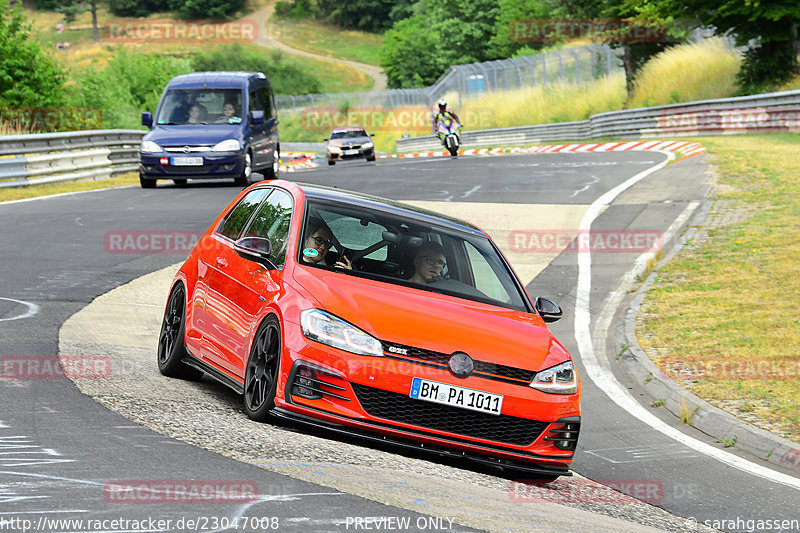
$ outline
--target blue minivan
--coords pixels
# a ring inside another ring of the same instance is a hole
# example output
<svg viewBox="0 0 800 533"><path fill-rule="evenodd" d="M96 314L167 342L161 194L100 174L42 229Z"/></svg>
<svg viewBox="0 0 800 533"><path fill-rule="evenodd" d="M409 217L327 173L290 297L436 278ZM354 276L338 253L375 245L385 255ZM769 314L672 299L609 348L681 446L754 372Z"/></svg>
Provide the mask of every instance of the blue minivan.
<svg viewBox="0 0 800 533"><path fill-rule="evenodd" d="M142 112L142 124L152 129L144 136L140 151L140 183L143 188L154 188L158 179L171 179L178 185L185 185L188 179L233 179L237 185L248 185L252 171L262 173L267 180L278 176L280 151L277 113L273 92L267 77L263 73L241 72L198 72L174 77L166 86L154 116L149 112Z"/></svg>

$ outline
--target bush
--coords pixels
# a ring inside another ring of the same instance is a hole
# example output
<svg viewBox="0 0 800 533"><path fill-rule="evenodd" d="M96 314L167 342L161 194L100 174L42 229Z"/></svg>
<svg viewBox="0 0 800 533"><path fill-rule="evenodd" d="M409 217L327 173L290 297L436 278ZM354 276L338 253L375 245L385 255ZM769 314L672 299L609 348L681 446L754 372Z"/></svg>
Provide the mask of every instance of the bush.
<svg viewBox="0 0 800 533"><path fill-rule="evenodd" d="M201 52L193 58L192 63L195 71L228 71L235 70L261 72L267 74L276 94L298 94L319 93L321 89L321 84L315 76L304 71L295 63L286 59L284 54L279 50L271 50L266 52L261 48L254 48L246 47L239 43L224 45L212 50Z"/></svg>
<svg viewBox="0 0 800 533"><path fill-rule="evenodd" d="M6 1L0 1L0 108L53 107L63 105L65 73L59 65L42 48L40 44L31 38L30 27L21 9L11 9Z"/></svg>
<svg viewBox="0 0 800 533"><path fill-rule="evenodd" d="M105 69L99 71L91 67L77 71L74 76L76 88L70 99L71 106L85 108L100 108L103 114L103 128L141 128L140 119L142 111L155 111L161 94L168 81L175 75L191 72L192 68L188 60L128 51L121 47Z"/></svg>
<svg viewBox="0 0 800 533"><path fill-rule="evenodd" d="M275 14L279 17L295 20L299 20L314 17L318 14L316 7L310 0L279 0L275 5Z"/></svg>

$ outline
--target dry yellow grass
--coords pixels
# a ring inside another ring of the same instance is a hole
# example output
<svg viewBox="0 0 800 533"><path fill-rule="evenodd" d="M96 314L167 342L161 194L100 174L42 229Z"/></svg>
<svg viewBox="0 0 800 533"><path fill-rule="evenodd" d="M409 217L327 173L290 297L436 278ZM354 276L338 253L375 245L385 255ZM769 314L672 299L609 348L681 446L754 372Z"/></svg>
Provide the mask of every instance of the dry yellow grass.
<svg viewBox="0 0 800 533"><path fill-rule="evenodd" d="M735 79L741 64L741 57L736 51L729 48L721 38L711 38L700 43L679 45L671 48L657 55L646 64L637 75L634 92L628 103L628 107L632 108L733 96L738 88Z"/></svg>
<svg viewBox="0 0 800 533"><path fill-rule="evenodd" d="M0 202L24 199L72 192L94 190L127 186L139 185L138 173L132 172L114 178L90 181L61 182L10 188L0 188Z"/></svg>

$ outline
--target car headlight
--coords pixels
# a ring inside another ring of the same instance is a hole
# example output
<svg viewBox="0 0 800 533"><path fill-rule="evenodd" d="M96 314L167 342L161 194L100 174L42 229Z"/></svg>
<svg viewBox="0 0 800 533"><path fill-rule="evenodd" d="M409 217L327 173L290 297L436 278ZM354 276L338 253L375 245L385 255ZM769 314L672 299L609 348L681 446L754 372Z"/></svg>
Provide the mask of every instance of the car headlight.
<svg viewBox="0 0 800 533"><path fill-rule="evenodd" d="M331 153L339 153L342 151L340 146L329 146L328 149Z"/></svg>
<svg viewBox="0 0 800 533"><path fill-rule="evenodd" d="M534 377L530 385L531 387L544 392L555 394L574 394L577 390L577 380L573 362L567 360L566 362L538 372Z"/></svg>
<svg viewBox="0 0 800 533"><path fill-rule="evenodd" d="M362 145L362 148L367 149L371 148L375 145L374 144L373 142L367 142Z"/></svg>
<svg viewBox="0 0 800 533"><path fill-rule="evenodd" d="M156 143L152 141L143 141L141 145L140 150L142 152L155 153L163 151L161 147Z"/></svg>
<svg viewBox="0 0 800 533"><path fill-rule="evenodd" d="M210 151L217 152L233 152L241 150L241 145L239 141L235 139L227 139L216 144Z"/></svg>
<svg viewBox="0 0 800 533"><path fill-rule="evenodd" d="M312 340L350 352L361 355L378 356L383 356L383 350L380 342L369 334L329 313L318 309L310 309L301 312L301 326L304 336Z"/></svg>

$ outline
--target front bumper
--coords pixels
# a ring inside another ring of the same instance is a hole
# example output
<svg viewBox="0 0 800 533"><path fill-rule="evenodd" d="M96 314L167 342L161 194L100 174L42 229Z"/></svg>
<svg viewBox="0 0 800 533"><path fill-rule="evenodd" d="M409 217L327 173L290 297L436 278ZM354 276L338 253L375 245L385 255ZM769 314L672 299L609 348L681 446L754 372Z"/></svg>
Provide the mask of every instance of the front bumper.
<svg viewBox="0 0 800 533"><path fill-rule="evenodd" d="M490 462L505 461L524 464L540 473L563 475L572 462L580 427L579 394L565 395L548 394L523 386L499 382L473 376L465 379L454 378L449 372L387 357L358 356L309 341L301 336L291 345L288 334L276 404L283 416L301 419L312 418L340 432L429 449L433 446L444 454L471 455ZM414 376L504 395L502 414L494 415L414 399L408 396Z"/></svg>
<svg viewBox="0 0 800 533"><path fill-rule="evenodd" d="M184 157L184 154L169 152L157 153L141 153L139 169L141 175L147 179L218 179L235 178L241 175L244 167L244 152L236 153L223 153L205 152L185 154L189 157L202 157L202 165L174 165L175 157Z"/></svg>
<svg viewBox="0 0 800 533"><path fill-rule="evenodd" d="M370 159L375 156L374 147L370 148L364 149L354 149L355 153L346 154L342 151L332 151L328 148L327 156L329 161L339 161L365 158Z"/></svg>

